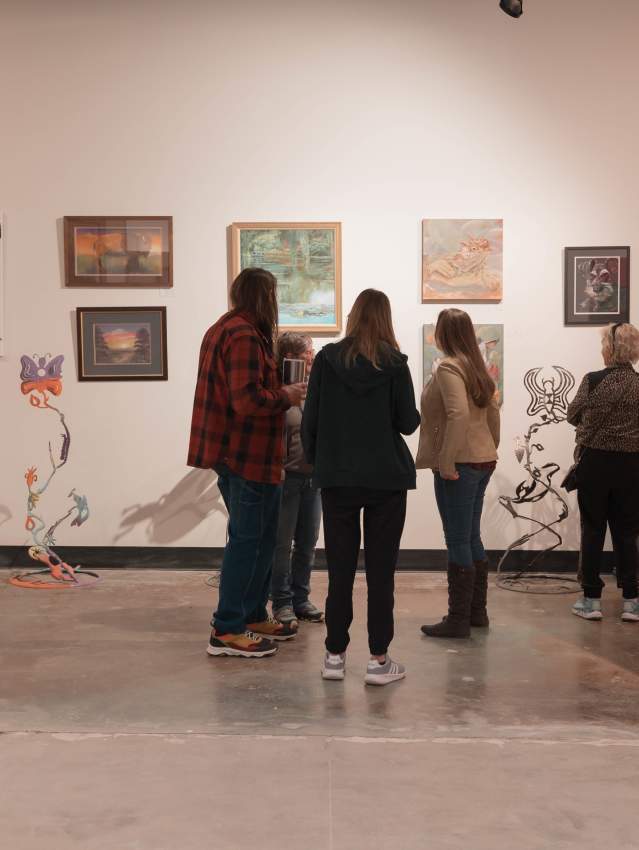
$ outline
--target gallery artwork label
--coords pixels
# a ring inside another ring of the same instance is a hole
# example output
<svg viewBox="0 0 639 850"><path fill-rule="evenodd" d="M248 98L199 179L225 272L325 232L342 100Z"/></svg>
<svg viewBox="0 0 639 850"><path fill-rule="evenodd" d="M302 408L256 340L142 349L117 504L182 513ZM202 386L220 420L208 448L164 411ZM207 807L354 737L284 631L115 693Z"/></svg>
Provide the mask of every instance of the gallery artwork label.
<svg viewBox="0 0 639 850"><path fill-rule="evenodd" d="M422 302L446 301L450 302L501 301L503 292L503 219L424 219L422 226Z"/></svg>

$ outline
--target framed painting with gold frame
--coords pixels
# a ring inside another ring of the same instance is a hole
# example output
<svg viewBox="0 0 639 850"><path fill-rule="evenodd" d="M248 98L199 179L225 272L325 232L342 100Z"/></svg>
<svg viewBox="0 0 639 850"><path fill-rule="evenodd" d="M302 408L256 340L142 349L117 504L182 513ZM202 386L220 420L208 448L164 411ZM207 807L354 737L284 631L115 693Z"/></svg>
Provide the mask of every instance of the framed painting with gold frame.
<svg viewBox="0 0 639 850"><path fill-rule="evenodd" d="M272 272L278 281L279 324L281 329L318 334L340 333L342 327L341 306L341 224L337 222L288 223L284 222L243 222L230 225L230 282L246 267L260 267Z"/></svg>

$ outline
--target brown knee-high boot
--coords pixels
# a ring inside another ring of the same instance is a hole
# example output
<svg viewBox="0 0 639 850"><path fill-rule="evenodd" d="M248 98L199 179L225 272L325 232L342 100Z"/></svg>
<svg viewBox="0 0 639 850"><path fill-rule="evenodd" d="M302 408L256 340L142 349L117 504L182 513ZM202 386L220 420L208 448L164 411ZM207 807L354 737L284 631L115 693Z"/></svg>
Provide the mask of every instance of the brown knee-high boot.
<svg viewBox="0 0 639 850"><path fill-rule="evenodd" d="M475 561L475 576L474 589L471 606L471 616L470 621L472 627L486 628L490 625L487 610L488 569L489 565L488 560Z"/></svg>
<svg viewBox="0 0 639 850"><path fill-rule="evenodd" d="M440 623L433 625L425 625L421 627L422 632L428 636L439 637L466 638L470 636L470 618L475 579L475 567L463 567L457 564L449 563L448 570L448 584L449 598L448 615L444 617Z"/></svg>

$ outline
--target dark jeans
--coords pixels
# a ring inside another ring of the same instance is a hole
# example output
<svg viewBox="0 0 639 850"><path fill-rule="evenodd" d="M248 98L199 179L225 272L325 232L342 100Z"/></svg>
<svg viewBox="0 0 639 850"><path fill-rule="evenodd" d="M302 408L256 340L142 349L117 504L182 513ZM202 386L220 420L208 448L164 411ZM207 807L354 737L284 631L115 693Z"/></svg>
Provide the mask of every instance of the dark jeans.
<svg viewBox="0 0 639 850"><path fill-rule="evenodd" d="M319 490L313 487L309 476L288 472L282 489L281 506L271 583L271 595L274 610L291 605L296 609L308 601L310 590L310 580L315 558L315 549L319 532L321 516L321 503Z"/></svg>
<svg viewBox="0 0 639 850"><path fill-rule="evenodd" d="M471 567L474 561L483 561L486 555L481 538L481 518L485 492L493 471L476 469L467 464L455 464L460 479L454 481L443 479L437 471L434 477L435 496L443 526L449 561L461 567Z"/></svg>
<svg viewBox="0 0 639 850"><path fill-rule="evenodd" d="M363 508L365 562L368 593L368 625L369 647L372 655L384 655L394 635L394 577L400 542L405 520L407 496L406 491L395 491L345 487L322 489L325 546L329 577L329 584L325 615L327 631L326 649L334 654L343 653L349 644L349 630L353 617L352 595L361 539L360 516Z"/></svg>
<svg viewBox="0 0 639 850"><path fill-rule="evenodd" d="M267 618L267 604L280 503L280 485L251 482L226 470L220 470L218 474L218 485L229 515L228 528L228 541L224 552L220 580L218 608L213 615L212 626L220 633L238 634L244 632L248 623L257 623Z"/></svg>
<svg viewBox="0 0 639 850"><path fill-rule="evenodd" d="M580 569L584 596L599 599L604 585L600 577L601 562L607 526L609 524L614 548L618 581L622 588L624 599L634 599L638 596L637 573L639 562L637 548L637 540L639 532L639 453L605 451L592 449L586 449L577 469L578 499L581 521Z"/></svg>

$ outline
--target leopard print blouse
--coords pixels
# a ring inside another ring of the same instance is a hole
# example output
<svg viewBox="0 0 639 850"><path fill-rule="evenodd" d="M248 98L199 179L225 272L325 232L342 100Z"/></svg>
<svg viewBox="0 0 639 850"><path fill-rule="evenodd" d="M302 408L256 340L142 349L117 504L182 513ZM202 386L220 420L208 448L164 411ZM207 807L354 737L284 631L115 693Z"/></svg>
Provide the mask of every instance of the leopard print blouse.
<svg viewBox="0 0 639 850"><path fill-rule="evenodd" d="M639 452L639 376L630 365L610 367L597 372L588 373L584 378L574 399L568 407L567 418L569 423L576 426L576 441L578 446L617 452Z"/></svg>

